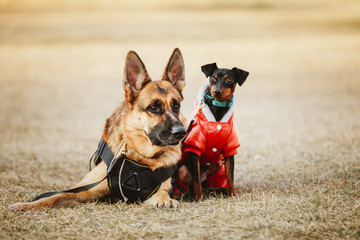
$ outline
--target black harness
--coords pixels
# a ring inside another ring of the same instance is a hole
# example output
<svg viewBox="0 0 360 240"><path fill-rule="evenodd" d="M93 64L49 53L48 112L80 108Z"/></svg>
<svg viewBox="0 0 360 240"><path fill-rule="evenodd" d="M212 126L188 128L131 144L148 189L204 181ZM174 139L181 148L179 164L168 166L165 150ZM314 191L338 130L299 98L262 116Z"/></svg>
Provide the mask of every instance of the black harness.
<svg viewBox="0 0 360 240"><path fill-rule="evenodd" d="M114 163L111 171L107 178L109 187L111 191L112 196L120 200L132 202L144 201L148 199L157 191L161 184L163 182L172 176L176 169L176 165L168 167L162 167L152 171L148 165L140 163L126 157L126 155L121 155L115 163ZM94 160L95 165L99 164L101 160L109 167L114 156L111 150L105 142L102 139L99 144L98 149L95 153Z"/></svg>
<svg viewBox="0 0 360 240"><path fill-rule="evenodd" d="M111 199L116 201L118 200L122 200L126 202L139 202L147 200L157 191L161 184L163 182L171 177L174 173L176 169L176 165L166 167L162 167L152 171L149 166L130 159L123 152L118 158L114 158L114 154L105 142L101 139L98 145L98 148L90 160L90 165L93 158L96 166L102 161L107 165L107 175L101 180L95 183L63 191L50 192L44 193L36 197L34 201L60 193L64 192L75 193L88 190L94 187L107 178L109 188L111 192Z"/></svg>

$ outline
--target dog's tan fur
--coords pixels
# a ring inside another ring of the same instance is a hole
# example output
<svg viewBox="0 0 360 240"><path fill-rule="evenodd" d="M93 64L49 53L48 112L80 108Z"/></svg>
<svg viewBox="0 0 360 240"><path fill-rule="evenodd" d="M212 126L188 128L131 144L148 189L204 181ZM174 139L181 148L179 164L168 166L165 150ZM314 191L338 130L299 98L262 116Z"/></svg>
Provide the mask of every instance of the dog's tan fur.
<svg viewBox="0 0 360 240"><path fill-rule="evenodd" d="M228 88L222 87L221 89L221 93L222 91L221 97L216 97L214 93L216 86L214 85L210 86L211 95L214 96L215 99L222 102L228 102L232 97L236 87L236 84L234 84L233 88Z"/></svg>
<svg viewBox="0 0 360 240"><path fill-rule="evenodd" d="M124 80L125 100L114 112L107 120L103 132L102 138L115 153L122 140L126 143L127 155L130 158L139 162L149 165L152 170L162 167L176 164L181 155L181 148L180 144L174 145L162 146L154 145L149 139L146 133L154 127L169 118L171 109L171 102L175 99L180 103L183 98L181 93L185 84L183 59L179 49L175 49L165 69L162 80L152 81L149 76L144 65L135 52L131 51L127 55L124 72ZM81 202L96 200L111 194L107 184L107 180L104 180L97 186L89 190L78 193L61 193L32 202L13 204L10 208L24 211L32 209L37 210L42 208L46 208L62 206L72 203L76 201ZM148 204L160 207L178 207L178 202L170 198L168 192L171 188L171 183L170 178L161 184L157 192L149 199L144 202ZM80 181L75 187L83 186L89 184L99 181L105 177L107 167L104 162L101 162ZM155 99L160 99L164 106L165 113L161 115L152 114L143 110ZM186 120L180 113L178 117L184 125Z"/></svg>

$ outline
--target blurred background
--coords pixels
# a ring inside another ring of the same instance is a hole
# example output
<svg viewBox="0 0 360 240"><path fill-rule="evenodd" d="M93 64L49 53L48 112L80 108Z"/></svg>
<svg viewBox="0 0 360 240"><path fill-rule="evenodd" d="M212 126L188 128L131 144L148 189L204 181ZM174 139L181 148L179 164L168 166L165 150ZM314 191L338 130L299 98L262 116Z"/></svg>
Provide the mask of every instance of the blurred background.
<svg viewBox="0 0 360 240"><path fill-rule="evenodd" d="M216 61L218 66L229 68L236 67L249 71L251 75L242 87L236 90L237 103L235 114L237 127L242 144L237 159L242 167L237 169L283 165L290 159L298 159L328 148L337 150L345 148L352 154L359 148L360 114L360 0L326 0L310 1L280 0L276 1L262 0L201 0L197 1L183 0L166 1L156 0L138 1L86 0L0 0L0 126L2 141L0 162L5 170L22 163L13 163L22 155L35 165L47 168L65 159L75 166L82 166L94 150L101 135L104 122L123 98L122 77L125 56L129 50L135 50L143 60L152 79L159 79L174 47L180 47L185 60L187 85L184 90L183 114L189 116L199 87L206 80L200 69L202 65ZM50 157L55 163L48 162Z"/></svg>
<svg viewBox="0 0 360 240"><path fill-rule="evenodd" d="M280 238L301 239L359 238L360 133L360 0L196 0L118 0L0 0L0 191L1 239L96 239L100 236L107 238L169 238L212 239L235 238L276 239ZM185 116L190 116L199 87L207 80L199 68L203 65L214 62L220 67L238 67L251 73L244 85L236 89L235 121L242 144L235 159L235 184L239 199L210 199L200 204L184 203L179 211L155 211L136 205L101 205L83 204L75 207L37 213L19 214L8 211L5 207L18 201L28 201L41 192L69 188L88 172L88 159L96 149L106 119L123 99L122 78L125 56L129 50L135 50L144 62L152 79L160 79L172 51L177 47L181 49L185 62L187 83L181 108Z"/></svg>

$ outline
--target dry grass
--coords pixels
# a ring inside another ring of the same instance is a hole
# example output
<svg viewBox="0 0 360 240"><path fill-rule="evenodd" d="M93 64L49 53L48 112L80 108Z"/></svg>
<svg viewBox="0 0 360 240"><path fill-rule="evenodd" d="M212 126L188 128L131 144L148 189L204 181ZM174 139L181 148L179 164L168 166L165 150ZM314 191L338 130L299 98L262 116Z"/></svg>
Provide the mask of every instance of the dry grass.
<svg viewBox="0 0 360 240"><path fill-rule="evenodd" d="M317 239L360 239L360 30L360 6L358 1L295 1L279 1L275 4L260 0L238 3L213 1L201 11L202 4L189 6L177 1L177 8L155 1L138 11L132 6L118 4L113 9L109 0L102 6L99 1L93 1L82 10L82 2L66 1L53 5L45 4L42 11L37 4L8 4L12 1L0 1L0 130L2 140L0 146L0 239L134 239L138 238L163 239ZM201 203L182 202L179 210L155 209L138 205L96 203L78 204L74 207L22 213L8 211L5 207L15 202L31 200L36 194L46 191L69 188L87 172L87 161L97 146L105 119L123 97L121 80L125 54L130 49L136 50L144 61L152 78L159 78L174 47L180 47L185 59L188 83L182 110L188 116L198 88L205 79L199 69L202 64L217 61L219 66L244 68L251 73L250 78L237 92L236 122L242 144L236 157L235 180L239 197L235 199L220 198L208 199Z"/></svg>

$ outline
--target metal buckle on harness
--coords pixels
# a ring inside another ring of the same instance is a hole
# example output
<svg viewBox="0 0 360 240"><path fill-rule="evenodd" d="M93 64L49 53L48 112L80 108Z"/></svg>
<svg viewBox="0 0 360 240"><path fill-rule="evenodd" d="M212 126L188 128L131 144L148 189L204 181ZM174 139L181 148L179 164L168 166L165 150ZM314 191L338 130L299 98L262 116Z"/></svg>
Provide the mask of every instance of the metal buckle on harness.
<svg viewBox="0 0 360 240"><path fill-rule="evenodd" d="M123 140L122 143L120 145L120 155L127 155L127 151L125 142Z"/></svg>

